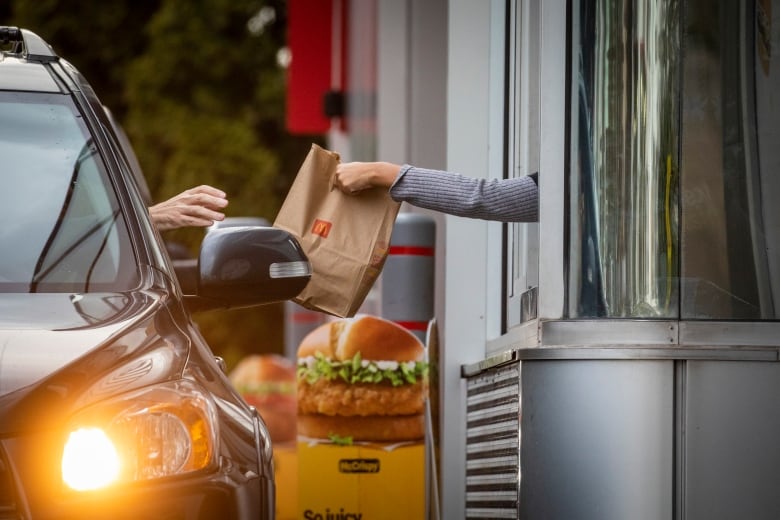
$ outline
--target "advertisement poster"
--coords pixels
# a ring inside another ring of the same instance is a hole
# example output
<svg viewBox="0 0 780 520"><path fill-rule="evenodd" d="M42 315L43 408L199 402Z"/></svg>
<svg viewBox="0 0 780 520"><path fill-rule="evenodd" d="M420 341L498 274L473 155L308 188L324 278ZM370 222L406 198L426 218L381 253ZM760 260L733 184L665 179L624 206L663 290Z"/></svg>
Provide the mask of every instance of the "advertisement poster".
<svg viewBox="0 0 780 520"><path fill-rule="evenodd" d="M298 351L298 392L299 518L315 520L403 518L425 518L425 408L428 392L428 367L423 344L416 336L393 322L369 315L327 323L312 331L301 341Z"/></svg>
<svg viewBox="0 0 780 520"><path fill-rule="evenodd" d="M278 355L264 360L247 360L242 371L239 365L230 376L237 388L258 410L268 426L274 442L278 519L334 520L419 519L426 518L426 475L425 416L429 384L424 345L415 335L394 322L370 315L359 315L354 318L330 321L314 329L301 340L297 352L297 364Z"/></svg>

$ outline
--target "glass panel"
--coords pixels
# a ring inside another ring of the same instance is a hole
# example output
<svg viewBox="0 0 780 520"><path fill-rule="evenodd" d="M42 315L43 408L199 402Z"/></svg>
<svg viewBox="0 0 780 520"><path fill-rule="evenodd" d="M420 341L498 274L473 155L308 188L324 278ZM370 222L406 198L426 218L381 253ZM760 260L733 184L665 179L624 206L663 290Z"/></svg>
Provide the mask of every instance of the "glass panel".
<svg viewBox="0 0 780 520"><path fill-rule="evenodd" d="M780 1L765 0L738 2L727 0L690 0L687 4L686 19L682 151L681 189L682 197L682 317L689 319L777 319L780 299L780 206L775 202L780 196L780 12Z"/></svg>
<svg viewBox="0 0 780 520"><path fill-rule="evenodd" d="M0 215L5 223L0 230L0 248L3 252L3 260L0 264L0 292L79 292L128 290L137 284L138 272L120 209L95 147L79 115L65 95L2 94L0 98L0 155L3 159L2 181L6 189L0 191Z"/></svg>
<svg viewBox="0 0 780 520"><path fill-rule="evenodd" d="M506 153L507 174L510 178L539 173L539 51L540 1L519 0L515 2L508 2L508 69L506 121L507 140ZM506 299L504 309L505 330L537 317L536 299L538 280L539 227L537 223L509 223L506 227L506 253L505 257L506 285Z"/></svg>
<svg viewBox="0 0 780 520"><path fill-rule="evenodd" d="M676 317L678 313L677 278L677 175L679 130L679 3L675 0L662 1L582 0L575 14L573 93L575 110L572 120L571 218L569 313L571 317Z"/></svg>

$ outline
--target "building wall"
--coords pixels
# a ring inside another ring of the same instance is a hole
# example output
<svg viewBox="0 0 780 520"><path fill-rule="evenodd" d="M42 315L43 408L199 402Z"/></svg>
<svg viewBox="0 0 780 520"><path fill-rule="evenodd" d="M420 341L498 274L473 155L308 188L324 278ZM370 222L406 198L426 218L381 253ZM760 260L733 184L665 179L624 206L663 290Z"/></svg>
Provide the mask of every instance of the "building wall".
<svg viewBox="0 0 780 520"><path fill-rule="evenodd" d="M376 110L375 126L353 143L353 136L334 132L330 139L346 160L381 160L447 170L475 177L502 177L505 44L505 0L475 2L468 0L376 0L372 8L362 7L360 16L376 16L375 48ZM441 518L452 519L465 518L465 381L461 376L462 365L482 361L488 351L500 350L513 341L515 334L501 334L498 314L501 310L502 224L442 215L404 205L401 210L429 214L437 223L435 311L440 336L439 395L447 397L432 404L438 407L440 437L438 479L441 489ZM555 180L563 166L563 131L565 36L561 20L565 20L565 0L540 2L544 28L541 40L552 44L541 56L542 105L540 166L543 187L549 186L550 202L542 201L542 211L561 206L562 178ZM551 216L541 227L540 249L562 250L562 216ZM562 286L562 257L540 266L539 282L556 290ZM350 52L372 37L354 10L350 16ZM561 298L543 300L540 293L540 315L560 316ZM374 149L367 141L370 131L375 131Z"/></svg>

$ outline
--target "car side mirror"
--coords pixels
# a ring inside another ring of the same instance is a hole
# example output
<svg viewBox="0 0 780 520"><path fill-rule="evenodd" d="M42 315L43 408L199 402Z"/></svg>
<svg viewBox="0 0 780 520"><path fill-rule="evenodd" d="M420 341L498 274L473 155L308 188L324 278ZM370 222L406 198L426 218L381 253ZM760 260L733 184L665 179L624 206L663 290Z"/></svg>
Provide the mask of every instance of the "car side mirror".
<svg viewBox="0 0 780 520"><path fill-rule="evenodd" d="M296 239L286 231L271 227L247 226L243 227L230 227L211 230L204 237L197 262L197 273L193 281L193 265L189 266L189 276L176 268L185 295L185 300L191 312L219 308L244 307L278 302L294 298L304 289L311 276L311 265Z"/></svg>

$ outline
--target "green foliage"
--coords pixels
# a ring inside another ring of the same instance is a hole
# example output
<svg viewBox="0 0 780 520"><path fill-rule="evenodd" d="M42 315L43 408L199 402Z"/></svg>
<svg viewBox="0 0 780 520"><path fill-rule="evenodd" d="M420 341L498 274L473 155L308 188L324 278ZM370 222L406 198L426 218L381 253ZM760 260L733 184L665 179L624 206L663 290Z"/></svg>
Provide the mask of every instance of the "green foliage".
<svg viewBox="0 0 780 520"><path fill-rule="evenodd" d="M8 23L29 29L37 33L53 46L56 52L72 63L86 76L101 99L121 120L125 109L122 88L126 72L126 64L135 56L144 52L147 41L140 36L145 23L162 2L157 0L114 0L107 2L100 0L9 0L1 0L0 4L6 4L10 14Z"/></svg>
<svg viewBox="0 0 780 520"><path fill-rule="evenodd" d="M276 64L277 53L286 43L286 0L12 0L0 11L4 23L17 25L37 32L86 76L100 97L122 123L135 148L154 200L159 202L195 185L210 184L226 191L229 201L227 216L261 216L272 222L312 141L322 144L322 136L291 136L284 127L286 72ZM279 304L235 311L216 311L195 316L205 337L230 366L242 353L283 351L283 309ZM165 238L183 243L195 254L204 233L200 228L168 231Z"/></svg>
<svg viewBox="0 0 780 520"><path fill-rule="evenodd" d="M254 98L255 86L262 76L283 76L284 71L277 67L274 61L261 56L273 55L282 43L251 35L246 28L247 21L262 5L261 1L207 0L192 2L185 0L165 1L146 26L149 43L148 50L130 63L126 86L128 106L127 131L139 149L139 155L149 160L144 164L152 193L163 199L197 183L213 183L225 190L231 200L230 214L248 214L273 217L278 209L275 197L263 188L273 183L278 170L278 160L257 131L257 122L267 117ZM275 102L284 102L284 90L274 92ZM277 132L283 132L283 120L275 122Z"/></svg>
<svg viewBox="0 0 780 520"><path fill-rule="evenodd" d="M245 355L257 353L284 353L284 304L280 303L255 307L225 311L211 311L197 314L196 317L199 328L215 352L224 359L230 371Z"/></svg>

